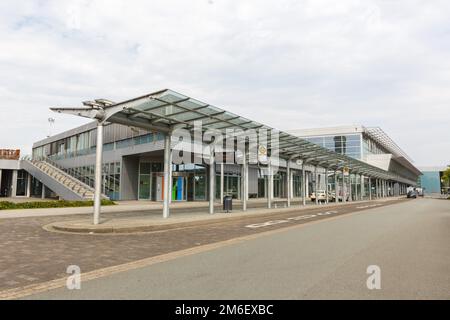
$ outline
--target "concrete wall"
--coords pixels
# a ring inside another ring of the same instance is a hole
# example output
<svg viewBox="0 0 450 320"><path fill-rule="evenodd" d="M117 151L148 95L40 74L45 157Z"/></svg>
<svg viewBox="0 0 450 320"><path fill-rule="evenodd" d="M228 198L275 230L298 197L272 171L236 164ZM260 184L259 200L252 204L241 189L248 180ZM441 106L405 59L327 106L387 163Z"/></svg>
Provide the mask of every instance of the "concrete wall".
<svg viewBox="0 0 450 320"><path fill-rule="evenodd" d="M18 170L21 169L20 160L12 160L0 159L0 169L14 170Z"/></svg>
<svg viewBox="0 0 450 320"><path fill-rule="evenodd" d="M122 159L121 182L120 188L121 200L134 200L138 199L138 194L139 172L139 156L124 156Z"/></svg>

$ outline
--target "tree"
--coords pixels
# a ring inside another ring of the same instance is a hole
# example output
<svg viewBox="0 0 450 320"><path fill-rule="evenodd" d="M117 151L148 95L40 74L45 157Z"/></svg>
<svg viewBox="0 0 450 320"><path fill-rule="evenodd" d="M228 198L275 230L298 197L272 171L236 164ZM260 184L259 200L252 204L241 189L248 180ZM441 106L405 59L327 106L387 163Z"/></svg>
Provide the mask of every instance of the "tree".
<svg viewBox="0 0 450 320"><path fill-rule="evenodd" d="M443 172L442 177L442 181L448 186L446 187L450 187L450 166Z"/></svg>

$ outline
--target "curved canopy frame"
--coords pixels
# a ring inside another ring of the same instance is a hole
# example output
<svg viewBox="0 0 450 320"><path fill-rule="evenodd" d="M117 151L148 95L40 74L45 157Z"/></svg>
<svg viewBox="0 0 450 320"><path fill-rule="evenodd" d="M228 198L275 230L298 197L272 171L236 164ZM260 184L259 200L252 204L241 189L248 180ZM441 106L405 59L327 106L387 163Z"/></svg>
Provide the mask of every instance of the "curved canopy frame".
<svg viewBox="0 0 450 320"><path fill-rule="evenodd" d="M202 121L202 125L205 130L215 129L224 132L229 128L238 128L243 130L252 129L265 129L271 132L279 132L279 157L286 159L300 159L312 165L318 165L332 169L341 169L347 166L351 172L378 178L412 184L417 183L401 176L395 175L379 168L345 155L338 154L332 151L285 132L280 131L265 125L181 94L169 89L166 89L118 103L113 102L103 99L99 99L92 102L84 102L85 107L79 108L51 108L52 111L80 116L96 120L102 123L106 122L122 124L161 132L168 134L176 128L184 128L192 130L196 121Z"/></svg>

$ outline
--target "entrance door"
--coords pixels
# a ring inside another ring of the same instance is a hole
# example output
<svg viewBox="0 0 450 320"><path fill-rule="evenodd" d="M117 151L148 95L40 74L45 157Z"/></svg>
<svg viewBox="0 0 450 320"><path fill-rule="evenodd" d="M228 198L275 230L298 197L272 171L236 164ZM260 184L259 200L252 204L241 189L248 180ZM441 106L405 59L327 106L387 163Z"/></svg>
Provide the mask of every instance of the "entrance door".
<svg viewBox="0 0 450 320"><path fill-rule="evenodd" d="M150 200L150 175L140 175L139 188L139 199L142 200Z"/></svg>
<svg viewBox="0 0 450 320"><path fill-rule="evenodd" d="M172 186L172 196L171 194L172 200L179 201L181 201L186 199L186 194L185 190L186 186L185 187L186 182L184 181L186 181L185 177L181 176L177 176L179 177L173 177Z"/></svg>

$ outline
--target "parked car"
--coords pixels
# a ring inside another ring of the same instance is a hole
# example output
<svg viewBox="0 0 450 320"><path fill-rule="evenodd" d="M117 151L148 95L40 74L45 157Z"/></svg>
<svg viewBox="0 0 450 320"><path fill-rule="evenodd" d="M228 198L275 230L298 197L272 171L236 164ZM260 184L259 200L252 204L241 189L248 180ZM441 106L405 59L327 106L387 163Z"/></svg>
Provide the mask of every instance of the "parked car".
<svg viewBox="0 0 450 320"><path fill-rule="evenodd" d="M337 201L336 200L336 194L335 192L331 192L331 196L330 198L331 200L329 201L339 202L342 202L342 192L339 192L337 197ZM349 201L349 195L347 192L345 199L347 201Z"/></svg>
<svg viewBox="0 0 450 320"><path fill-rule="evenodd" d="M416 188L416 190L417 196L424 197L424 192L423 188Z"/></svg>
<svg viewBox="0 0 450 320"><path fill-rule="evenodd" d="M417 198L417 191L415 190L409 190L407 194L407 198L415 198L413 199Z"/></svg>
<svg viewBox="0 0 450 320"><path fill-rule="evenodd" d="M326 200L326 192L323 190L318 190L317 193L317 198L319 202L325 202ZM310 196L310 200L313 202L317 201L316 200L316 192L312 192ZM329 197L329 200L331 200L331 197Z"/></svg>

